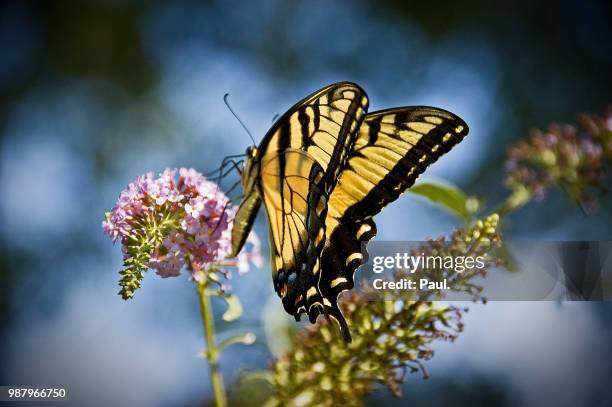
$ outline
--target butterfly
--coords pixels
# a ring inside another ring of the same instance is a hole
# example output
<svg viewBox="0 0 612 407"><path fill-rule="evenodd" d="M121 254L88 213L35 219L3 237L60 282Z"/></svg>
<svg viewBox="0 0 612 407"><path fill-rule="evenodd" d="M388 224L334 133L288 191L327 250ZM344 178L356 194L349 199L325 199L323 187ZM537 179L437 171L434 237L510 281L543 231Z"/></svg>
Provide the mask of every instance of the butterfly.
<svg viewBox="0 0 612 407"><path fill-rule="evenodd" d="M312 324L320 313L335 319L345 340L351 342L350 330L338 304L339 293L353 288L355 270L365 262L367 254L362 247L377 234L373 217L410 187L425 169L464 138L468 132L467 124L454 114L438 108L421 106L394 108L368 113L368 97L360 86L349 81L329 85L313 93L294 105L274 123L259 145L248 148L241 178L244 196L235 217L232 233L232 254L237 256L245 242L262 203L267 214L274 288L282 300L285 310L299 321L302 314L307 314Z"/></svg>

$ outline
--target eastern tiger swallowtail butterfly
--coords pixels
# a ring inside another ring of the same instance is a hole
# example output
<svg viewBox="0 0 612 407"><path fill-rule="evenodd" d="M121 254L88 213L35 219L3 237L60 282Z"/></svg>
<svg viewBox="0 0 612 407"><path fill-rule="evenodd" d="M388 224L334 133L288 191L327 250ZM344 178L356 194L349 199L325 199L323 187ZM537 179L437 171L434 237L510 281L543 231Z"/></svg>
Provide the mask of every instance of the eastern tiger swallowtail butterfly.
<svg viewBox="0 0 612 407"><path fill-rule="evenodd" d="M235 218L232 234L232 249L234 256L240 251L253 224L262 201L268 218L272 273L275 291L281 297L285 310L298 320L305 312L313 324L320 313L333 317L339 324L344 340L351 341L349 328L338 306L339 293L354 287L354 272L365 261L362 246L376 235L376 226L372 218L414 183L417 177L432 163L463 139L468 132L467 124L454 114L438 108L421 106L393 108L367 114L368 98L363 89L354 83L343 82L330 85L309 95L291 108L275 122L258 147L249 147L242 175L244 197Z"/></svg>

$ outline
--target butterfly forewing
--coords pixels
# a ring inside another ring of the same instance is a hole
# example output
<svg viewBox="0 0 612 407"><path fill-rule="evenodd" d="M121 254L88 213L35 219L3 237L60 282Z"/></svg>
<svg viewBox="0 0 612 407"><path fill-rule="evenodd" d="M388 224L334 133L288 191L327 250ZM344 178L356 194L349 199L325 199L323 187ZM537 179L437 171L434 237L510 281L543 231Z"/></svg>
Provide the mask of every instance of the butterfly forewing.
<svg viewBox="0 0 612 407"><path fill-rule="evenodd" d="M280 118L264 139L260 147L261 161L259 178L261 194L268 218L271 246L273 276L275 289L282 298L285 309L299 319L300 314L306 312L313 323L323 306L332 305L321 295L318 285L320 274L320 255L326 240L325 223L328 199L351 149L366 112L368 102L364 92L358 86L348 83L340 83L326 87L301 101Z"/></svg>
<svg viewBox="0 0 612 407"><path fill-rule="evenodd" d="M357 131L367 110L368 101L364 91L356 85L351 83L339 83L328 86L314 93L295 105L277 121L275 125L267 134L260 147L264 155L273 155L288 149L296 149L303 150L321 165L325 178L324 183L328 193L335 182L334 177L338 175L341 165L345 160L350 146L354 143Z"/></svg>
<svg viewBox="0 0 612 407"><path fill-rule="evenodd" d="M359 130L357 138L347 160L341 169L340 178L329 199L328 214L325 222L328 239L322 253L321 262L322 273L319 283L320 292L331 304L332 312L337 313L337 298L339 293L352 288L354 271L366 260L362 244L370 240L376 233L376 226L372 218L414 183L416 179L427 167L460 141L469 132L465 122L453 114L440 109L428 107L406 107L375 112L367 115Z"/></svg>

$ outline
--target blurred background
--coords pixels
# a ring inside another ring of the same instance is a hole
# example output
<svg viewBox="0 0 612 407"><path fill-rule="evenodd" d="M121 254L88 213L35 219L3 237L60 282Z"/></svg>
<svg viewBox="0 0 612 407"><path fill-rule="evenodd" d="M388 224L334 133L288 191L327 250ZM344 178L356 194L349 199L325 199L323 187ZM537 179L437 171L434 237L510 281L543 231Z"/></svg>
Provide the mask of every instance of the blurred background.
<svg viewBox="0 0 612 407"><path fill-rule="evenodd" d="M487 1L443 2L210 1L206 2L101 1L83 2L3 2L0 8L0 263L0 385L62 385L68 388L74 405L194 406L211 404L207 364L195 356L204 346L195 289L185 276L163 280L149 272L134 301L124 302L116 293L122 253L101 233L102 214L113 206L120 191L137 175L170 167L193 167L205 173L219 166L222 156L244 152L250 140L222 102L223 93L231 93L231 103L258 140L265 134L273 117L307 94L336 80L357 81L369 93L371 110L401 105L430 104L458 113L470 126L470 136L424 176L450 180L472 194L486 195L492 205L504 197L502 161L507 147L534 127L544 127L551 122L574 122L580 112L602 113L612 100L612 11L609 2L569 0L513 3L504 7ZM404 399L395 399L384 389L367 398L366 405L588 405L612 405L612 307L607 303L495 302L470 307L465 331L455 344L435 344L436 356L427 364L431 377L426 382L413 374L404 386ZM243 303L246 315L234 323L218 322L221 337L248 330L258 335L256 345L232 347L220 362L231 394L241 398L236 380L242 371L265 369L274 352L265 338L275 335L269 319L284 318L272 288L268 263L262 268L230 281ZM507 237L542 240L611 240L612 222L610 197L603 197L598 211L589 217L559 193L514 213L505 231ZM457 224L453 217L408 194L378 217L379 240L417 240L449 233ZM261 237L267 236L262 213L255 228Z"/></svg>

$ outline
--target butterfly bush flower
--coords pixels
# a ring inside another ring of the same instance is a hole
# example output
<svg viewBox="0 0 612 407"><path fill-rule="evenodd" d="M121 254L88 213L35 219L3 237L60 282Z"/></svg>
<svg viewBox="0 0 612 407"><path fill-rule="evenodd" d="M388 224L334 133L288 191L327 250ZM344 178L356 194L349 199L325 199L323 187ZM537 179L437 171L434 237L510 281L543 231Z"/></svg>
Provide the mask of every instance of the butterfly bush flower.
<svg viewBox="0 0 612 407"><path fill-rule="evenodd" d="M394 274L395 280L406 279L413 279L423 273L427 274L428 279L435 281L445 280L454 292L463 293L474 301L479 301L486 303L487 299L482 293L483 287L473 282L476 277L486 277L488 270L492 267L505 265L504 261L497 251L502 245L501 235L497 231L499 224L499 215L495 213L475 222L471 228L456 229L449 237L444 236L434 239L430 239L421 247L411 250L411 256L454 258L468 256L482 256L485 266L481 268L476 267L466 268L459 272L450 272L439 265L417 273L409 273L405 269L397 270ZM443 291L438 289L422 291L417 299L443 299Z"/></svg>
<svg viewBox="0 0 612 407"><path fill-rule="evenodd" d="M585 130L597 143L601 145L603 159L609 162L612 158L612 105L608 110L606 115L602 117L592 114L583 114L580 121L582 126Z"/></svg>
<svg viewBox="0 0 612 407"><path fill-rule="evenodd" d="M138 177L122 191L113 209L106 214L102 225L105 233L122 246L124 266L121 272L120 293L124 299L132 298L136 289L140 288L146 269L154 269L158 275L164 278L179 276L183 268L187 269L193 279L199 282L209 279L223 288L216 274L221 273L229 278L229 268L237 268L240 273L248 271L250 263L261 265L260 246L257 236L252 233L247 242L251 250L243 251L236 259L227 259L231 246L231 230L236 210L216 183L208 180L195 169L165 169L156 179L151 172Z"/></svg>
<svg viewBox="0 0 612 407"><path fill-rule="evenodd" d="M433 291L425 298L409 290L390 301L370 301L371 297L366 286L341 296L341 306L351 330L355 332L353 341L347 344L340 336L335 323L324 319L305 329L297 335L293 348L274 361L271 366L271 373L268 377L273 392L272 399L278 405L323 406L352 405L362 405L362 397L385 385L396 397L401 395L401 386L407 373L421 372L424 376L428 375L424 363L435 355L431 345L437 341L454 341L463 330L462 316L467 309L431 301L439 298L439 293ZM501 244L501 237L498 232L499 215L493 214L482 220L477 221L470 227L456 231L450 237L431 240L418 249L417 253L444 255L465 255L482 256L486 259L485 269L497 265L495 251ZM478 270L457 273L451 270L438 270L435 278L453 278L453 288L473 295L474 300L483 300L479 288L469 282L475 277L482 275L486 271ZM420 270L418 274L426 274L429 270Z"/></svg>
<svg viewBox="0 0 612 407"><path fill-rule="evenodd" d="M612 113L603 118L590 114L584 114L579 128L571 125L550 125L547 131L535 130L528 139L512 146L507 153L505 185L514 191L524 191L535 199L542 200L547 189L553 186L559 186L569 195L572 200L587 204L593 204L593 190L601 188L605 173L604 169L612 157Z"/></svg>

